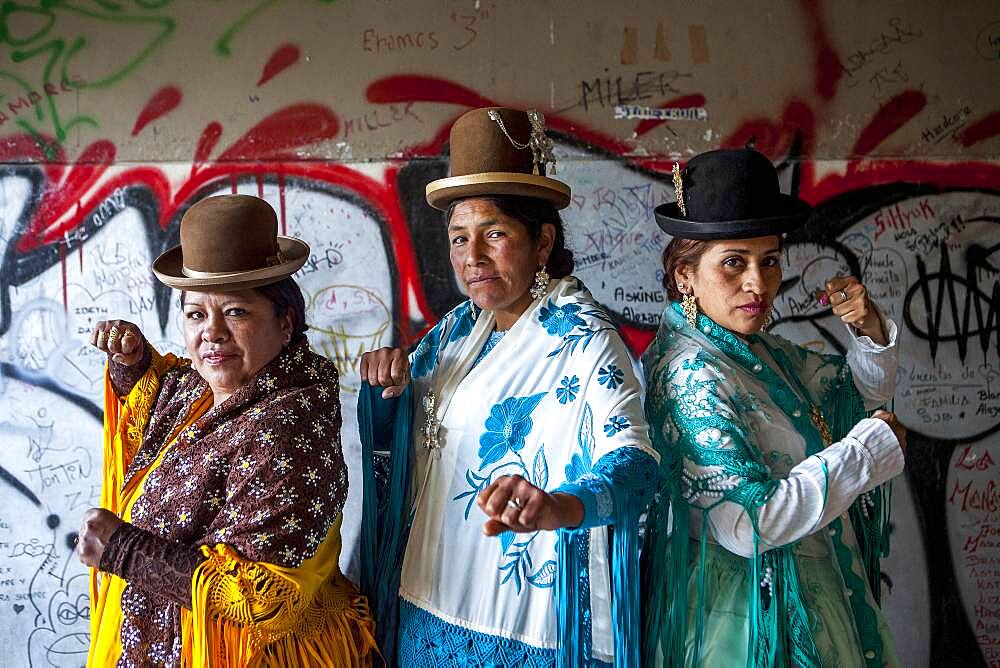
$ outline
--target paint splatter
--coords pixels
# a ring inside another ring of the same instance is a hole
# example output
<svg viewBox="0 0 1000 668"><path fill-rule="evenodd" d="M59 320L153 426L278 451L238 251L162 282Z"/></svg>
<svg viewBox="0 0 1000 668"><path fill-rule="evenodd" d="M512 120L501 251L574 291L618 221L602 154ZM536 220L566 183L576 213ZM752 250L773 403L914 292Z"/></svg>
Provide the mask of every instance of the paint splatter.
<svg viewBox="0 0 1000 668"><path fill-rule="evenodd" d="M894 97L881 107L861 133L851 152L852 156L862 157L867 155L895 132L915 117L926 105L926 95L920 91L908 90Z"/></svg>
<svg viewBox="0 0 1000 668"><path fill-rule="evenodd" d="M261 76L257 83L258 87L262 86L284 70L298 62L300 55L300 50L297 45L289 44L284 44L276 49L272 54L263 68Z"/></svg>
<svg viewBox="0 0 1000 668"><path fill-rule="evenodd" d="M816 92L826 101L832 100L836 93L836 87L845 72L836 50L832 46L827 27L822 15L822 7L814 0L802 0L801 4L806 16L815 55L816 80L815 85Z"/></svg>
<svg viewBox="0 0 1000 668"><path fill-rule="evenodd" d="M18 251L25 253L44 243L49 243L62 238L64 232L72 229L75 224L71 221L56 222L63 218L62 214L79 201L81 197L93 187L114 160L116 153L114 144L106 140L101 140L90 145L82 151L77 161L59 182L51 182L47 184L35 214L31 228L19 240L17 246ZM47 229L45 224L52 224Z"/></svg>
<svg viewBox="0 0 1000 668"><path fill-rule="evenodd" d="M163 116L179 106L182 100L182 94L179 88L167 85L161 88L152 95L138 116L131 133L133 137L138 135L140 131L151 122Z"/></svg>
<svg viewBox="0 0 1000 668"><path fill-rule="evenodd" d="M968 126L958 135L958 139L963 147L969 147L975 144L1000 134L1000 112L994 112L982 119Z"/></svg>
<svg viewBox="0 0 1000 668"><path fill-rule="evenodd" d="M220 123L216 122L211 122L206 126L198 140L194 156L194 162L197 163L205 162L213 151L221 135L223 129Z"/></svg>
<svg viewBox="0 0 1000 668"><path fill-rule="evenodd" d="M232 145L219 157L219 161L275 159L273 158L289 157L282 152L287 149L304 146L320 141L335 138L339 130L339 120L333 111L326 106L314 103L301 103L288 106L275 112L256 125Z"/></svg>
<svg viewBox="0 0 1000 668"><path fill-rule="evenodd" d="M495 102L462 85L440 78L416 75L387 76L374 82L366 90L366 97L369 102L380 104L404 102L441 102L464 105L473 108L491 106L496 106Z"/></svg>

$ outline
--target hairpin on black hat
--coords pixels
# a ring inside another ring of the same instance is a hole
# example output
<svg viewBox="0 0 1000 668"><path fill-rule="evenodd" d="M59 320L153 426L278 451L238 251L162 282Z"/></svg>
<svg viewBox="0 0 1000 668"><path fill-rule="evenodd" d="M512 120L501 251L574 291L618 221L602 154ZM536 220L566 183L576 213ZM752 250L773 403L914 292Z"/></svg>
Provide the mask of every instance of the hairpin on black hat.
<svg viewBox="0 0 1000 668"><path fill-rule="evenodd" d="M679 165L676 161L672 170L673 181L678 208L683 216L687 215L686 208L683 197L683 180Z"/></svg>

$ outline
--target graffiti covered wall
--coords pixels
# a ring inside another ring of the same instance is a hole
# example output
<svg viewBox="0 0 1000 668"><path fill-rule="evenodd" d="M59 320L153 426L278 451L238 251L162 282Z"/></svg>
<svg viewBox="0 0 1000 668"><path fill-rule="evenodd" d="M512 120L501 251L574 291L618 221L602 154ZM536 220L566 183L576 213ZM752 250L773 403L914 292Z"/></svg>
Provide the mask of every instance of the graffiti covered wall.
<svg viewBox="0 0 1000 668"><path fill-rule="evenodd" d="M673 198L669 167L705 149L754 143L779 165L783 186L817 206L808 228L789 237L777 332L828 352L844 346L843 330L811 296L827 277L841 272L859 274L901 330L902 370L894 407L911 431L907 475L894 486L894 553L885 564L886 611L905 665L1000 665L1000 231L1000 19L995 3L966 1L959 12L943 2L767 2L750 12L723 2L561 2L278 0L200 2L164 0L18 1L0 7L0 646L11 666L81 666L88 641L88 579L71 552L80 514L100 498L102 358L86 345L94 322L117 317L133 321L159 349L181 352L177 297L153 279L148 263L177 240L180 215L201 197L230 192L260 194L278 210L283 231L308 240L313 255L297 277L308 299L312 345L339 363L349 461L358 461L354 405L360 352L383 345L409 345L462 296L451 275L439 216L422 201L425 183L447 173L447 128L467 108L494 103L542 109L557 141L558 173L575 191L564 218L579 277L615 312L634 351L645 348L664 305L658 256L667 239L652 222L652 207ZM352 477L343 565L351 573L360 487Z"/></svg>

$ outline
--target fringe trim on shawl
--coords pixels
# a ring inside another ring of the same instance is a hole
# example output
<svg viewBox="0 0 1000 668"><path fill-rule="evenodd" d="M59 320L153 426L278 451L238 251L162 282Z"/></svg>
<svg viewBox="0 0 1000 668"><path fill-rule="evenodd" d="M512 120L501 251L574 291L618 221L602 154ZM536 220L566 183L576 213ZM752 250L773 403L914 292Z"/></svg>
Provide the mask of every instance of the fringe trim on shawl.
<svg viewBox="0 0 1000 668"><path fill-rule="evenodd" d="M371 666L378 655L373 622L366 599L342 576L323 583L310 602L305 603L296 584L259 565L241 560L225 546L219 546L195 572L192 583L194 612L182 611L183 647L182 666L204 668L278 665L293 668L333 666ZM218 574L226 575L223 586L219 586Z"/></svg>
<svg viewBox="0 0 1000 668"><path fill-rule="evenodd" d="M101 506L121 517L132 495L145 476L136 475L128 489L123 488L126 473L141 443L161 386L160 378L169 370L187 362L171 354L162 356L150 346L151 356L150 366L125 397L119 398L115 393L107 367L105 371L104 390L103 449ZM91 640L87 665L97 665L112 653L119 656L121 649L119 640L121 621L120 598L122 585L113 586L112 577L94 568L90 570Z"/></svg>
<svg viewBox="0 0 1000 668"><path fill-rule="evenodd" d="M649 541L644 556L644 608L643 665L654 665L658 657L667 666L688 665L686 649L688 634L688 592L691 541L689 537L689 506L683 502L678 484L668 484L648 517ZM756 668L768 666L818 666L818 653L812 638L808 612L803 604L793 555L787 547L768 551L751 562L751 582L760 582L764 568L771 567L775 600L763 596L760 587L750 588L749 616L757 622L750 627L748 666ZM880 602L880 560L889 553L889 526L891 502L891 482L865 494L853 504L849 513L868 583L876 602ZM840 441L867 413L848 366L844 364L838 384L824 399L825 414L832 416L831 427L834 441ZM872 635L869 644L878 645L876 659L866 661L870 666L881 662L881 644L869 628L873 626L871 611L859 600L851 600L858 631ZM703 584L698 591L694 666L700 661ZM669 481L679 480L679 462L664 458L662 465ZM841 570L849 577L849 551L838 550ZM706 536L702 535L700 543L703 567ZM703 529L707 524L707 516L702 519ZM833 526L839 531L840 519Z"/></svg>

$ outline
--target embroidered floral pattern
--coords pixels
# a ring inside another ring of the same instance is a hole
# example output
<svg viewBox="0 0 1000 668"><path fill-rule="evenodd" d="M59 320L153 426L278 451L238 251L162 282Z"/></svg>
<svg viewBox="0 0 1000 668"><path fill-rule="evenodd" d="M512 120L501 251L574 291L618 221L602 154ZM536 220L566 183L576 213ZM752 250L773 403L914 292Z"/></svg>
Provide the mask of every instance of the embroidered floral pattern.
<svg viewBox="0 0 1000 668"><path fill-rule="evenodd" d="M660 332L644 358L648 370L650 419L661 452L678 462L674 491L701 516L723 500L743 506L753 519L796 460L784 451L761 451L765 444L754 437L755 430L773 419L762 406L773 406L780 410L804 440L806 457L822 448L816 428L810 422L809 402L814 400L804 381L825 390L838 384L825 382L824 375L835 376L841 366L821 361L814 374L809 372L813 356L769 334L750 338L749 343L763 346L798 388L798 393L759 357L747 342L700 315L696 332L689 328L675 303L665 311ZM765 616L778 616L790 641L784 663L818 665L812 630L819 621L806 611L802 598L789 581L788 564L795 546L770 549L759 558L758 567L767 573L768 585L782 588L781 607L776 609L769 594L752 587L746 604L761 611L755 623L763 632L758 649L775 641ZM850 600L863 647L874 647L868 665L881 665L881 643L873 614L861 595ZM838 519L829 528L843 578L857 578L857 561L848 550L841 551L837 534L842 524ZM741 386L742 373L748 374L767 388L768 397L758 397ZM742 368L741 374L724 370L710 352L717 346L731 366ZM685 512L683 506L671 509L674 514ZM687 587L687 579L671 586ZM715 346L705 346L702 334ZM852 385L839 391L854 392ZM837 403L827 390L822 393ZM758 660L766 649L759 649Z"/></svg>
<svg viewBox="0 0 1000 668"><path fill-rule="evenodd" d="M411 361L411 374L413 378L420 378L430 373L436 365L443 325L445 321L443 319L429 332L423 337L417 347L412 354Z"/></svg>
<svg viewBox="0 0 1000 668"><path fill-rule="evenodd" d="M524 446L526 437L531 431L533 424L530 416L546 393L545 392L525 397L511 397L498 404L494 405L485 423L486 432L480 437L479 457L482 459L481 468L499 461L509 452L519 452Z"/></svg>
<svg viewBox="0 0 1000 668"><path fill-rule="evenodd" d="M474 327L475 321L475 307L470 300L461 304L453 310L452 315L454 322L449 332L448 341L453 342L469 335Z"/></svg>
<svg viewBox="0 0 1000 668"><path fill-rule="evenodd" d="M630 424L627 418L623 416L612 416L604 426L605 434L610 437L628 428Z"/></svg>
<svg viewBox="0 0 1000 668"><path fill-rule="evenodd" d="M518 473L537 487L544 489L548 486L549 471L544 444L537 451L530 469L522 459L520 453L533 426L530 416L547 393L543 392L525 397L511 397L493 406L484 426L486 430L480 438L480 465L478 471L466 470L466 479L469 489L453 497L453 501L466 500L465 519L469 519L472 505L479 494L500 475ZM519 594L525 581L534 587L545 588L553 586L555 581L555 562L546 562L534 570L529 550L538 533L516 535L512 532L503 532L498 538L504 562L498 568L503 575L499 584L513 583ZM514 460L503 461L513 454Z"/></svg>
<svg viewBox="0 0 1000 668"><path fill-rule="evenodd" d="M575 400L580 390L579 376L575 375L571 377L567 375L561 380L560 385L555 391L556 397L561 404L566 404Z"/></svg>
<svg viewBox="0 0 1000 668"><path fill-rule="evenodd" d="M581 305L571 303L558 306L549 298L546 305L539 308L539 321L549 335L562 337L568 334L577 327L586 325L585 321L578 315L582 309Z"/></svg>
<svg viewBox="0 0 1000 668"><path fill-rule="evenodd" d="M609 363L608 365L600 368L598 378L599 384L606 386L608 390L613 390L618 388L622 383L624 379L624 374L622 370L613 363Z"/></svg>

